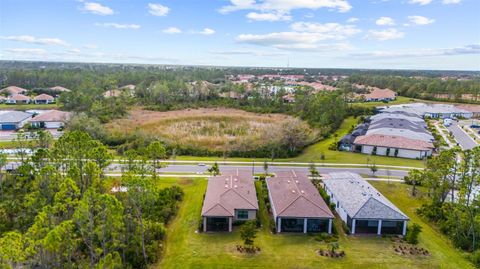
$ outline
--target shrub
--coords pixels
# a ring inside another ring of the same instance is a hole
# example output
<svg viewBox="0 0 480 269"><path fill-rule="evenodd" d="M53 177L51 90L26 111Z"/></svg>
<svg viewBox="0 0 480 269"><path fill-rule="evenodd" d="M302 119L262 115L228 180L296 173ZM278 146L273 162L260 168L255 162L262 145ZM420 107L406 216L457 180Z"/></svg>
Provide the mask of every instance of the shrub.
<svg viewBox="0 0 480 269"><path fill-rule="evenodd" d="M422 229L423 228L419 225L415 223L413 223L408 229L405 240L410 244L417 244L418 242L418 237Z"/></svg>
<svg viewBox="0 0 480 269"><path fill-rule="evenodd" d="M478 268L480 268L480 250L478 250L474 252L470 255L470 259L474 265L475 266Z"/></svg>
<svg viewBox="0 0 480 269"><path fill-rule="evenodd" d="M350 234L350 229L346 223L342 221L342 227L344 231L346 234Z"/></svg>

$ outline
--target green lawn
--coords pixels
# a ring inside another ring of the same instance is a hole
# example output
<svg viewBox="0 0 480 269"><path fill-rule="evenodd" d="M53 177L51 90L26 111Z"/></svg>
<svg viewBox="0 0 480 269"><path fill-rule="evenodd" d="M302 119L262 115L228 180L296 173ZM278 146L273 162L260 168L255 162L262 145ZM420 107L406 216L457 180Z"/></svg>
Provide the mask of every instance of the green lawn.
<svg viewBox="0 0 480 269"><path fill-rule="evenodd" d="M360 102L350 103L354 106L365 107L371 108L379 106L395 105L399 104L403 104L415 102L425 102L425 100L415 99L407 97L399 96L396 99L396 100L386 103L382 102Z"/></svg>
<svg viewBox="0 0 480 269"><path fill-rule="evenodd" d="M58 109L60 106L57 104L0 104L0 110L23 110L42 109Z"/></svg>
<svg viewBox="0 0 480 269"><path fill-rule="evenodd" d="M161 186L168 186L172 184L180 184L185 191L185 197L177 216L168 227L165 249L162 260L153 268L473 268L459 253L448 244L445 238L422 222L418 221L412 210L418 206L418 201L411 201L406 195L406 186L392 183L388 185L380 183L375 185L396 203L403 203L399 206L416 222L425 226L424 231L420 238L420 245L426 248L433 254L429 257L402 257L394 252L391 240L387 238L340 236L340 248L346 252L346 257L341 259L334 259L318 256L314 251L326 246L315 241L313 236L300 234L271 234L268 228L269 217L266 213L263 202L260 200L260 218L263 224L254 243L261 248L261 252L256 255L239 254L235 249L235 244L241 244L238 229L231 233L196 233L201 210L203 195L206 188L207 181L203 179L160 179ZM335 224L338 230L341 223L337 220Z"/></svg>

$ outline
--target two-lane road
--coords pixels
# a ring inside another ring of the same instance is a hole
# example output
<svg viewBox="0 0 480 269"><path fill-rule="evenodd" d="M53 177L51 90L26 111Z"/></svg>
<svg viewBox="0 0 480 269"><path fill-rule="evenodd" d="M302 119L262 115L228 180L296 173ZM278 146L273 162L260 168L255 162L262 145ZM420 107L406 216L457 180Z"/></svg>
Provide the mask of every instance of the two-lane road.
<svg viewBox="0 0 480 269"><path fill-rule="evenodd" d="M457 122L453 122L451 126L448 127L448 130L454 135L455 139L464 150L471 149L479 145L467 134L461 129L461 125L460 127Z"/></svg>

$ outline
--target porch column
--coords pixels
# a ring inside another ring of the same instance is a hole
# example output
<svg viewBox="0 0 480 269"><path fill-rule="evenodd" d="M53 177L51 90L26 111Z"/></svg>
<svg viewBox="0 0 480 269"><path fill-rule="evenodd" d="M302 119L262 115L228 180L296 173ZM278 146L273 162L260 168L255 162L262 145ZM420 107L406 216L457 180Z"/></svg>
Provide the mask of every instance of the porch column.
<svg viewBox="0 0 480 269"><path fill-rule="evenodd" d="M382 220L379 220L378 222L377 235L381 235Z"/></svg>
<svg viewBox="0 0 480 269"><path fill-rule="evenodd" d="M332 221L333 223L332 219L329 219L328 230L328 234L331 234L332 232Z"/></svg>
<svg viewBox="0 0 480 269"><path fill-rule="evenodd" d="M277 233L280 233L281 231L281 218L279 218L281 217L277 218Z"/></svg>
<svg viewBox="0 0 480 269"><path fill-rule="evenodd" d="M207 230L207 217L203 217L203 232L206 232Z"/></svg>
<svg viewBox="0 0 480 269"><path fill-rule="evenodd" d="M227 231L232 232L232 217L229 217L229 230Z"/></svg>
<svg viewBox="0 0 480 269"><path fill-rule="evenodd" d="M353 219L352 221L352 225L351 234L355 234L356 223L356 219Z"/></svg>
<svg viewBox="0 0 480 269"><path fill-rule="evenodd" d="M402 235L405 236L406 235L407 227L407 221L403 221L403 228Z"/></svg>
<svg viewBox="0 0 480 269"><path fill-rule="evenodd" d="M307 218L304 218L304 222L303 233L307 233Z"/></svg>

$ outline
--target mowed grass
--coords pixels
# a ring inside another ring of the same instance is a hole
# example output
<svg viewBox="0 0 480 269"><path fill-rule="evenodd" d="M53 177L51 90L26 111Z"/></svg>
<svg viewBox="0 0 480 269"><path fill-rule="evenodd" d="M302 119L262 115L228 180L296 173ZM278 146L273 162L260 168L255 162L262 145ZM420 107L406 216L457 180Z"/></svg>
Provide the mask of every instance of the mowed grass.
<svg viewBox="0 0 480 269"><path fill-rule="evenodd" d="M407 97L399 96L397 96L396 100L388 102L389 103L379 102L355 102L350 104L354 105L352 106L373 108L379 106L385 106L403 104L417 102L427 102L424 100L416 99Z"/></svg>
<svg viewBox="0 0 480 269"><path fill-rule="evenodd" d="M60 108L60 105L58 104L0 104L0 110L22 110L22 111L27 110L40 109L38 110L47 109L56 109Z"/></svg>
<svg viewBox="0 0 480 269"><path fill-rule="evenodd" d="M312 235L294 234L272 234L268 228L271 218L267 213L261 198L259 216L263 225L259 230L255 244L262 249L257 255L242 254L235 251L235 246L242 243L237 227L233 233L196 233L200 216L203 196L208 182L204 179L160 179L158 183L165 187L178 183L185 190L185 196L176 218L169 224L164 249L163 258L152 268L473 268L462 256L459 252L451 247L443 236L422 222L418 221L410 207L414 208L419 206L419 201L411 200L406 196L407 190L405 185L391 183L392 188L381 183L375 184L416 222L426 226L420 238L420 246L427 248L433 254L428 257L404 257L395 253L390 239L373 236L369 237L356 237L341 235L339 243L341 250L346 251L346 257L341 259L334 259L318 256L315 251L320 248L326 248L326 245L317 242ZM340 221L336 220L335 225L339 230L341 225ZM258 181L256 185L258 192L260 186Z"/></svg>

